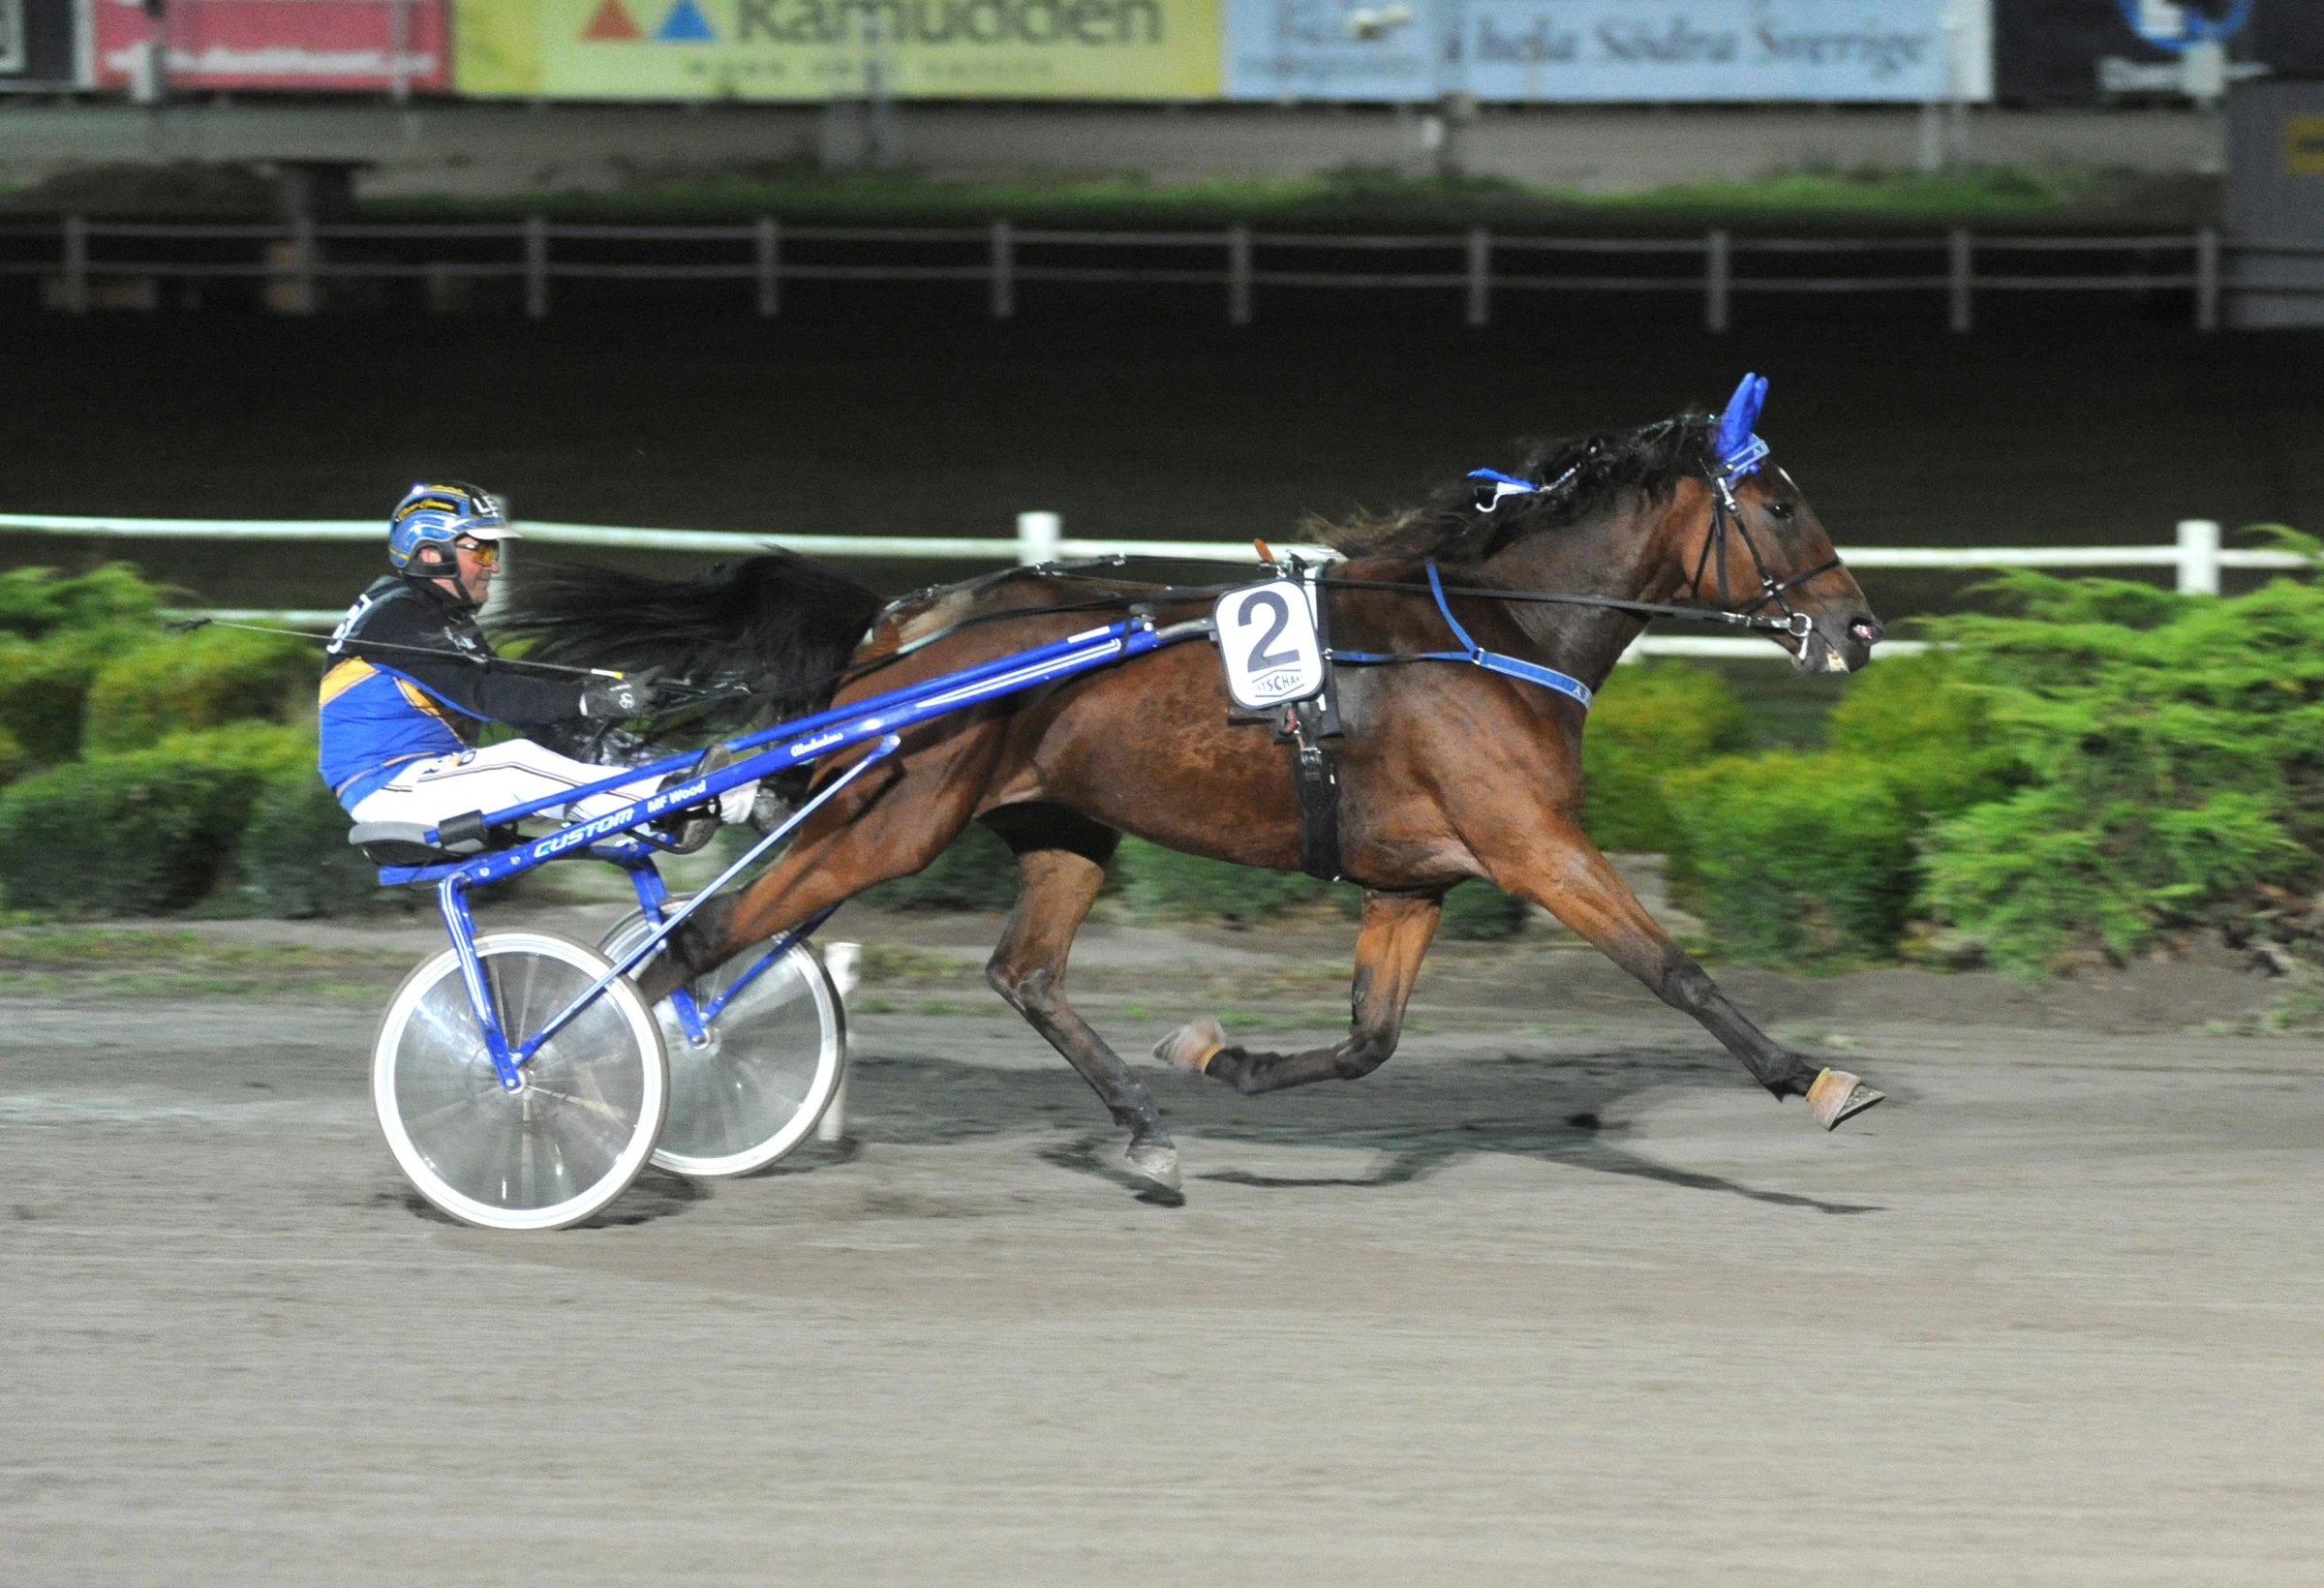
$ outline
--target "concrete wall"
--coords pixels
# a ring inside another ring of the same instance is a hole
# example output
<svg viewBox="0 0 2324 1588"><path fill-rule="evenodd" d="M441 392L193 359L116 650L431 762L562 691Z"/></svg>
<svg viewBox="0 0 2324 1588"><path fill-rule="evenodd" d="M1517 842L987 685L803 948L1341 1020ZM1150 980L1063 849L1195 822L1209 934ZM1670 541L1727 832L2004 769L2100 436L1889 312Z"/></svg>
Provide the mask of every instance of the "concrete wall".
<svg viewBox="0 0 2324 1588"><path fill-rule="evenodd" d="M446 105L422 107L195 104L153 112L120 105L0 103L0 183L21 186L68 167L104 162L346 160L370 162L362 191L378 195L486 195L620 187L645 175L814 157L853 139L855 107ZM1222 174L1293 176L1351 166L1427 168L1428 115L1408 109L1316 107L994 107L907 103L894 109L898 156L904 166L946 176L1046 171L1142 171L1163 181ZM1712 177L1748 178L1796 169L1914 167L1929 132L1917 108L1805 107L1487 107L1474 124L1452 129L1463 169L1525 182L1596 192L1635 190ZM2222 166L2218 119L2189 108L1971 112L1965 152L1972 163L2122 169L2149 173L2217 172Z"/></svg>

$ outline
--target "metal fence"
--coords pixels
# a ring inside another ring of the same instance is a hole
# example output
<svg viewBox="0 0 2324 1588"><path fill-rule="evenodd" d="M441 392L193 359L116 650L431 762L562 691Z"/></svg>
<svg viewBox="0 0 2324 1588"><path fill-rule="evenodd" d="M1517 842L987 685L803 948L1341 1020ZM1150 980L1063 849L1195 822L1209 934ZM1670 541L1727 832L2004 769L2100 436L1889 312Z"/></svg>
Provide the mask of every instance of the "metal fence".
<svg viewBox="0 0 2324 1588"><path fill-rule="evenodd" d="M801 282L958 283L980 287L991 319L1014 318L1022 287L1046 284L1152 285L1218 290L1229 323L1251 323L1259 290L1433 290L1459 296L1468 325L1489 324L1503 293L1664 293L1698 297L1706 328L1727 331L1738 294L1922 293L1941 300L1952 330L1971 331L1978 297L1995 293L2186 293L2197 328L2218 326L2223 245L2217 232L2079 237L1951 231L1941 236L1854 238L1756 238L1715 229L1698 237L1596 238L1509 235L1484 229L1422 235L1290 234L1237 227L1215 231L1090 231L1020 228L1006 220L963 228L787 227L772 216L731 226L554 225L542 217L499 224L192 226L96 222L76 217L46 225L0 227L0 275L38 277L47 306L65 312L159 306L161 283L255 282L266 307L287 314L318 313L339 282L413 283L436 308L452 308L477 283L512 284L525 316L547 319L562 282L734 283L737 302L769 319L783 313L786 287ZM2251 245L2273 258L2286 245Z"/></svg>
<svg viewBox="0 0 2324 1588"><path fill-rule="evenodd" d="M746 556L772 546L835 559L1039 563L1127 554L1197 562L1256 563L1254 543L1066 538L1059 514L1036 511L1019 514L1013 537L795 535L581 525L525 520L522 538L535 543ZM2173 543L2145 545L1926 548L1842 547L1839 554L1852 568L1924 569L2170 567L2180 594L2218 595L2222 569L2294 571L2314 565L2296 553L2223 547L2216 520L2180 521ZM0 513L0 533L96 538L383 542L383 525L378 521L235 521ZM1773 658L1780 655L1759 638L1649 634L1636 644L1629 655ZM344 615L339 609L203 609L199 615L327 628ZM1285 543L1269 548L1319 562L1337 557L1328 546ZM1891 642L1890 651L1918 650L1912 642Z"/></svg>

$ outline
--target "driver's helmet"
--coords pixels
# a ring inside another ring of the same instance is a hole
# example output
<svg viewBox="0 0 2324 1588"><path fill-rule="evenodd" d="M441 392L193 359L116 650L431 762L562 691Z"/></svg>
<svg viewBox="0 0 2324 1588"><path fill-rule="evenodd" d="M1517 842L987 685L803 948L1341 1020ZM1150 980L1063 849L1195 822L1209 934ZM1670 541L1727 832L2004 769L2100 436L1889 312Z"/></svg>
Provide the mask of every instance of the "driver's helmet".
<svg viewBox="0 0 2324 1588"><path fill-rule="evenodd" d="M488 542L520 537L509 526L501 501L481 488L463 482L415 483L394 509L390 519L389 562L400 573L438 576L452 564L452 543L462 535ZM417 558L420 548L432 545L440 548L436 559ZM443 564L443 569L428 565L432 563Z"/></svg>

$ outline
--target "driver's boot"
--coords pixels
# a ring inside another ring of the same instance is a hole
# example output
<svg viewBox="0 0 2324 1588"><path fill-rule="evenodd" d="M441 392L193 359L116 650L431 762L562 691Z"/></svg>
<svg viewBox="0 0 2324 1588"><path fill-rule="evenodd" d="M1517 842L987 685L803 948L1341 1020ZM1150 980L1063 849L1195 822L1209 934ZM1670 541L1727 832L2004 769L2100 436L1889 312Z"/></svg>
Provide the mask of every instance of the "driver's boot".
<svg viewBox="0 0 2324 1588"><path fill-rule="evenodd" d="M694 853L707 845L721 824L720 807L726 795L666 814L653 825L667 838L674 851L681 854ZM664 789L684 783L704 775L724 769L734 761L731 751L723 744L709 747L690 769L666 776L659 786Z"/></svg>

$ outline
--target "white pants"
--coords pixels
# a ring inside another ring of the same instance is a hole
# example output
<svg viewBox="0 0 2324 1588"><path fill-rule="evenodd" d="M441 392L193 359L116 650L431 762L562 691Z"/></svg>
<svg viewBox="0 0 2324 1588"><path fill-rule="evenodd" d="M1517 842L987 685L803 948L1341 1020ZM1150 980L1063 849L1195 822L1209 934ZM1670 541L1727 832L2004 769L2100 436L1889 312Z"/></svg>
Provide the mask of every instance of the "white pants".
<svg viewBox="0 0 2324 1588"><path fill-rule="evenodd" d="M360 801L350 814L355 823L401 822L434 826L446 818L472 811L491 812L601 780L619 770L571 760L529 740L519 739L475 750L411 762L397 769L392 780ZM568 820L596 817L653 792L662 779L651 775L608 792L588 796L564 808ZM746 784L719 797L727 820L739 820L748 815L756 784Z"/></svg>

